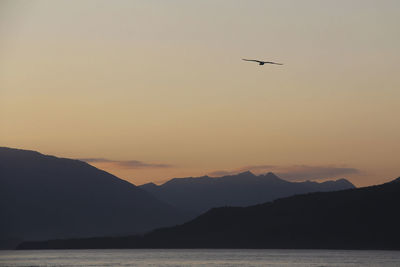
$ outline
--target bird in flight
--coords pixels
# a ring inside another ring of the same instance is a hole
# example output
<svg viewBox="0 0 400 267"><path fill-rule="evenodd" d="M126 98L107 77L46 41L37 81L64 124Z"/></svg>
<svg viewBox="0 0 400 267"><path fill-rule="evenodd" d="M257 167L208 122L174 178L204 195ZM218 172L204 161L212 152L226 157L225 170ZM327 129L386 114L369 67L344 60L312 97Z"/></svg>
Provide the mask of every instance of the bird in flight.
<svg viewBox="0 0 400 267"><path fill-rule="evenodd" d="M241 59L245 61L250 61L259 63L259 65L269 64L282 65L284 64L274 62L264 61L249 59Z"/></svg>

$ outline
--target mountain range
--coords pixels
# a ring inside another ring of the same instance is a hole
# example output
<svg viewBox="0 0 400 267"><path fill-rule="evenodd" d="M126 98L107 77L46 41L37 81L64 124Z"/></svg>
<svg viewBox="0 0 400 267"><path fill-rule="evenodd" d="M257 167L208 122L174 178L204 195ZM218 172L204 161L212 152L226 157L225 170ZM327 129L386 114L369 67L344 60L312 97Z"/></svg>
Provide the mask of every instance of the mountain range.
<svg viewBox="0 0 400 267"><path fill-rule="evenodd" d="M291 182L281 179L271 172L264 175L255 175L249 171L234 175L219 177L210 177L206 176L191 178L174 178L161 185L157 185L153 183L141 185L140 188L145 190L157 198L193 216L197 216L211 208L227 206L232 206L243 207L267 202L276 199L302 193L331 191L354 188L354 185L345 179L341 179L334 181L328 181L320 183L312 181L298 182Z"/></svg>
<svg viewBox="0 0 400 267"><path fill-rule="evenodd" d="M0 249L24 240L43 240L61 238L80 238L100 236L121 236L145 233L157 228L181 224L215 207L234 206L246 206L263 203L282 197L309 192L338 190L355 187L345 179L320 183L314 182L290 182L283 180L271 173L257 176L248 171L237 175L212 178L207 176L195 178L174 178L162 185L148 184L138 187L109 173L96 168L82 161L51 156L32 151L0 147L0 229Z"/></svg>
<svg viewBox="0 0 400 267"><path fill-rule="evenodd" d="M82 248L259 248L302 249L383 249L400 250L400 214L398 210L400 203L400 178L391 182L375 186L331 192L325 192L311 193L284 198L258 205L247 207L231 207L215 208L184 224L173 227L160 229L141 235L113 238L74 239L70 240L54 240L42 242L27 242L20 245L18 249L49 249Z"/></svg>

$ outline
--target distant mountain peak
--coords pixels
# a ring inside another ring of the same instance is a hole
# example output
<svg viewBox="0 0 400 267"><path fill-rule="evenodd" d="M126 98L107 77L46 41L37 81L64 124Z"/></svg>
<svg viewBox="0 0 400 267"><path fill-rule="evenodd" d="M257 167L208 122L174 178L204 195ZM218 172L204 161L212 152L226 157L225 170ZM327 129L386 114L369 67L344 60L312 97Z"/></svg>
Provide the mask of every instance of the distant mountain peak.
<svg viewBox="0 0 400 267"><path fill-rule="evenodd" d="M344 178L339 178L341 179L337 179L335 182L337 183L346 184L350 185L354 187L354 185L348 180Z"/></svg>
<svg viewBox="0 0 400 267"><path fill-rule="evenodd" d="M276 177L279 178L276 174L272 172L267 172L269 173L264 174L264 176L272 177Z"/></svg>
<svg viewBox="0 0 400 267"><path fill-rule="evenodd" d="M255 174L254 174L249 170L242 172L235 175L242 176L255 176ZM235 176L234 174L233 176Z"/></svg>
<svg viewBox="0 0 400 267"><path fill-rule="evenodd" d="M284 181L289 182L281 178L272 172L267 172L269 173L259 175L259 177L264 177L262 178L270 180L272 181L273 180L280 181Z"/></svg>

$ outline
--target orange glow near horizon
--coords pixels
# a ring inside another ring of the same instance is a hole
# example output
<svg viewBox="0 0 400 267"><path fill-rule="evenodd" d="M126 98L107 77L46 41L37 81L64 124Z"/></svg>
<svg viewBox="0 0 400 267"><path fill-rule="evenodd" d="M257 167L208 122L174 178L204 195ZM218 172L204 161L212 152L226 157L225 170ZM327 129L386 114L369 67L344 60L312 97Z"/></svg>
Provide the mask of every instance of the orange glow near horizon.
<svg viewBox="0 0 400 267"><path fill-rule="evenodd" d="M323 178L347 178L357 186L381 183L400 176L400 125L398 121L400 92L400 35L398 22L400 1L345 1L323 2L314 0L300 1L200 1L196 2L176 1L161 2L155 1L16 1L0 2L0 146L37 150L42 153L71 158L101 158L117 161L138 161L144 163L139 167L106 162L90 163L135 184L164 180L173 177L200 176L219 171L231 172L249 166L279 166L280 171L297 166L313 166L312 172L321 167L357 169ZM240 59L253 58L282 62L283 66L268 65L260 66Z"/></svg>

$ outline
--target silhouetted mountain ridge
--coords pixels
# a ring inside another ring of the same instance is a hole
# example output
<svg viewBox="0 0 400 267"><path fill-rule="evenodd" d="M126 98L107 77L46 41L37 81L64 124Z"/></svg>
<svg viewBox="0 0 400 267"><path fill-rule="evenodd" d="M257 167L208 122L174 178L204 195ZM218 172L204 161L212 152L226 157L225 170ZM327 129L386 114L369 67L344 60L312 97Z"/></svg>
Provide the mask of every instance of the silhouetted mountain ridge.
<svg viewBox="0 0 400 267"><path fill-rule="evenodd" d="M220 177L211 177L207 176L182 178L174 178L161 185L150 183L139 186L152 194L157 198L191 214L195 216L215 207L228 206L246 206L253 205L292 195L320 191L331 191L352 188L355 186L345 179L341 179L334 181L328 181L320 183L311 181L301 182L290 182L282 179L272 173L260 175L255 175L249 171L238 174Z"/></svg>
<svg viewBox="0 0 400 267"><path fill-rule="evenodd" d="M400 202L400 178L391 182L380 185L332 192L323 192L311 193L284 198L270 202L248 207L233 207L215 208L182 225L168 228L158 229L142 236L65 240L55 240L43 242L33 242L21 244L18 249L51 249L74 248L272 248L317 249L400 249L400 216L398 209Z"/></svg>
<svg viewBox="0 0 400 267"><path fill-rule="evenodd" d="M162 226L172 225L182 222L186 217L175 208L155 198L149 193L130 183L81 161L45 155L32 151L0 147L0 216L5 219L0 220L0 240L9 239L39 239L81 237L86 237L102 235L123 235L143 232Z"/></svg>
<svg viewBox="0 0 400 267"><path fill-rule="evenodd" d="M392 182L396 183L400 183L400 177L397 178L392 181Z"/></svg>

